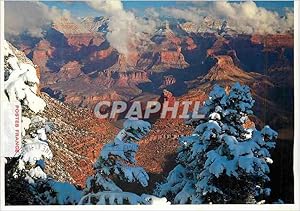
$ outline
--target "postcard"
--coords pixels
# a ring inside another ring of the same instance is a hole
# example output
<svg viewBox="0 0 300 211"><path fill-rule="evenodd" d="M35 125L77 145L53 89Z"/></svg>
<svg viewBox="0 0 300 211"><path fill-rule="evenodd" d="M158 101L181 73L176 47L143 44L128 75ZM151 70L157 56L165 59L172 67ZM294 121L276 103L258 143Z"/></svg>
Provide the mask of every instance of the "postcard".
<svg viewBox="0 0 300 211"><path fill-rule="evenodd" d="M94 1L1 1L1 192L1 209L75 210L122 209L181 210L218 209L267 209L298 210L298 164L295 153L299 123L296 117L298 97L296 75L300 64L296 61L299 33L296 27L298 2L288 1L137 1L102 0Z"/></svg>

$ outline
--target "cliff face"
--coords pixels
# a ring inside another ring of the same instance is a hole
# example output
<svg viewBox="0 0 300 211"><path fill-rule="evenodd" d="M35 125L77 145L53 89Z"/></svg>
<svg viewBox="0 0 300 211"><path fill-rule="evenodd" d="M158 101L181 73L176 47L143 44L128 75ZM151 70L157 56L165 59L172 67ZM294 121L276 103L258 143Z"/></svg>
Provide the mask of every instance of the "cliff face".
<svg viewBox="0 0 300 211"><path fill-rule="evenodd" d="M70 19L66 17L62 17L60 18L55 20L55 21L53 24L53 28L65 34L75 34L88 33L89 31L84 27L73 20Z"/></svg>
<svg viewBox="0 0 300 211"><path fill-rule="evenodd" d="M81 65L76 61L71 61L64 65L63 65L59 72L60 77L59 81L69 80L70 79L78 77L81 73Z"/></svg>
<svg viewBox="0 0 300 211"><path fill-rule="evenodd" d="M66 31L56 31L61 28L56 26L47 34L46 38L38 42L35 48L31 49L33 61L40 67L42 72L41 85L45 90L53 90L53 92L61 92L66 102L71 104L91 107L95 105L96 99L104 99L109 98L110 92L117 92L116 96L124 94L118 90L125 87L130 90L126 98L141 92L137 87L138 84L149 82L150 69L155 66L155 71L159 71L164 68L184 68L188 66L181 51L181 47L178 45L176 50L163 50L164 47L155 48L155 52L150 57L146 54L135 51L130 52L130 54L126 56L118 54L104 39L102 33L79 32L81 33L70 33ZM169 42L180 44L177 38L173 37L163 45L167 46ZM176 83L167 80L166 86L172 83ZM108 87L111 91L104 91ZM105 89L101 92L101 86Z"/></svg>
<svg viewBox="0 0 300 211"><path fill-rule="evenodd" d="M31 56L34 63L38 65L41 73L41 89L48 90L50 95L73 105L92 108L100 100L106 99L113 100L130 100L145 93L160 94L164 88L168 88L176 95L184 96L191 88L203 89L206 93L214 83L221 83L225 85L237 81L250 85L257 93L258 104L263 105L263 99L267 98L270 105L275 109L277 104L287 112L291 112L292 104L283 90L293 91L293 34L249 35L223 32L220 36L218 31L213 31L223 24L215 21L208 17L203 20L204 26L197 26L188 22L177 25L167 24L157 32L149 37L151 41L148 47L130 46L131 49L140 49L130 51L128 55L122 55L115 49L111 47L105 37L106 29L108 20L104 18L92 19L88 18L80 20L81 24L73 23L68 20L60 20L48 31L44 38L38 41L35 47L27 41L19 42L22 49ZM211 27L212 32L201 32L206 27ZM289 102L287 106L280 102L282 98ZM262 106L259 112L263 113Z"/></svg>
<svg viewBox="0 0 300 211"><path fill-rule="evenodd" d="M187 62L184 59L184 57L182 53L181 52L181 48L179 48L175 51L164 51L160 52L160 57L161 57L160 61L164 64L169 67L174 67L172 66L184 68L188 66Z"/></svg>
<svg viewBox="0 0 300 211"><path fill-rule="evenodd" d="M252 74L247 73L235 66L232 57L225 55L227 56L221 55L223 56L215 56L214 58L217 60L216 63L204 77L202 80L205 81L230 81L235 82L237 79L242 82L254 80L254 78L250 75Z"/></svg>
<svg viewBox="0 0 300 211"><path fill-rule="evenodd" d="M137 72L133 72L129 71L131 72L123 72L115 73L114 75L115 79L114 82L114 86L121 87L126 87L135 86L135 84L138 84L144 82L148 82L149 80L148 75L147 73L142 71Z"/></svg>
<svg viewBox="0 0 300 211"><path fill-rule="evenodd" d="M167 23L155 33L147 36L151 41L148 46L131 46L128 55L122 55L116 49L112 48L106 38L108 18L84 18L75 22L65 19L57 20L51 29L47 31L45 37L37 42L36 45L19 42L22 49L32 58L33 62L39 66L41 71L41 88L61 94L67 103L79 106L93 107L97 99L110 99L114 97L125 99L130 99L139 95L144 92L149 92L149 87L157 93L168 86L176 94L185 94L186 84L191 84L195 80L199 82L199 78L219 80L225 76L224 80L237 77L243 78L245 82L253 77L252 72L270 76L275 83L281 86L286 83L292 85L293 53L293 34L259 35L244 35L227 33L226 29L221 36L219 30L223 22L218 22L207 16L199 26L186 22L178 25ZM209 28L210 33L206 32Z"/></svg>
<svg viewBox="0 0 300 211"><path fill-rule="evenodd" d="M41 75L40 68L32 63L32 61L27 58L23 52L17 50L10 44L5 41L5 76L7 77L4 82L6 86L6 96L8 101L19 100L22 106L22 147L33 143L37 144L41 143L40 138L37 139L32 137L43 137L43 141L47 143L51 152L51 156L40 158L45 160L46 164L43 168L48 177L51 177L59 181L74 183L84 187L87 177L93 173L92 165L95 161L102 146L113 138L118 130L107 120L98 120L91 111L87 109L82 109L68 106L52 98L48 95L40 91L39 80ZM68 79L74 77L80 73L77 62L70 62L63 67L60 73L63 77ZM45 130L44 136L36 135L35 125L44 126L36 131ZM30 165L27 160L26 166ZM13 87L13 92L9 91ZM22 160L22 155L18 159ZM19 74L20 78L16 78ZM17 80L14 83L13 79Z"/></svg>
<svg viewBox="0 0 300 211"><path fill-rule="evenodd" d="M105 40L102 34L83 33L81 34L69 34L65 35L68 45L71 46L77 47L78 50L85 46L100 46Z"/></svg>
<svg viewBox="0 0 300 211"><path fill-rule="evenodd" d="M47 40L41 40L35 48L34 48L32 57L32 61L37 65L44 70L47 69L47 62L49 58L51 58L55 50Z"/></svg>
<svg viewBox="0 0 300 211"><path fill-rule="evenodd" d="M293 39L294 39L292 35L288 34L269 35L261 35L255 34L251 36L251 42L254 44L262 44L267 48L278 48L282 47L289 48L293 48Z"/></svg>
<svg viewBox="0 0 300 211"><path fill-rule="evenodd" d="M188 50L190 51L197 48L197 46L194 41L191 37L189 37L186 39L187 49Z"/></svg>
<svg viewBox="0 0 300 211"><path fill-rule="evenodd" d="M172 85L176 83L176 78L172 75L166 75L168 76L164 76L163 79L162 86L161 84L160 88L164 88Z"/></svg>
<svg viewBox="0 0 300 211"><path fill-rule="evenodd" d="M175 166L176 164L175 160L177 155L179 144L178 140L180 136L188 135L192 133L193 127L185 124L184 120L180 118L170 118L172 113L168 112L167 114L167 118L162 119L156 118L156 119L149 134L139 142L139 150L136 157L139 166L143 166L147 172L151 175L150 179L149 186L145 191L151 191L155 187L156 183L162 181ZM202 103L207 99L206 93L198 90L198 92L193 94L189 93L183 96L178 98L174 97L173 93L164 89L158 101L162 103L168 103L168 105L173 106L176 100L180 102L178 113L181 114L182 110L182 106L181 102L185 101L198 101ZM194 110L193 109L192 105L189 110L190 111ZM159 111L157 115L161 115ZM154 118L156 117L154 114Z"/></svg>
<svg viewBox="0 0 300 211"><path fill-rule="evenodd" d="M228 40L223 37L219 37L214 43L212 47L211 48L207 50L207 56L218 55L226 53L230 48L229 44L229 40Z"/></svg>
<svg viewBox="0 0 300 211"><path fill-rule="evenodd" d="M113 50L111 47L103 50L96 51L91 53L90 58L91 61L99 59L102 60L107 58L112 54Z"/></svg>
<svg viewBox="0 0 300 211"><path fill-rule="evenodd" d="M91 111L86 109L75 109L68 106L51 98L46 94L42 92L42 97L46 103L47 106L43 113L53 124L53 131L49 136L49 143L50 147L53 152L53 159L48 161L47 161L45 170L47 174L59 181L67 181L84 187L87 177L93 174L93 170L92 166L99 154L101 147L112 139L113 139L118 130L106 120L102 120L96 119Z"/></svg>

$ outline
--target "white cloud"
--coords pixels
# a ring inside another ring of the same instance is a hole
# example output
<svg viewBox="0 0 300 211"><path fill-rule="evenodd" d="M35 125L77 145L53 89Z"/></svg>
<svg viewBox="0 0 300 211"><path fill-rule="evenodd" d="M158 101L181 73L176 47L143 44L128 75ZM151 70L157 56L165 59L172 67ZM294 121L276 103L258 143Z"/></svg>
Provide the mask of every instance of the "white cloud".
<svg viewBox="0 0 300 211"><path fill-rule="evenodd" d="M179 19L183 19L187 21L190 21L197 24L198 23L199 23L203 20L203 16L207 13L201 8L193 7L186 8L184 9L176 8L165 7L161 9L162 14L173 17Z"/></svg>
<svg viewBox="0 0 300 211"><path fill-rule="evenodd" d="M138 44L145 41L149 41L145 34L154 32L156 26L154 21L142 19L142 18L135 16L133 12L128 11L124 10L122 2L119 0L105 0L101 1L93 1L87 2L88 5L97 10L105 13L110 19L108 25L109 32L107 35L107 39L112 47L118 50L118 52L127 56L131 50L134 50L134 46L138 46Z"/></svg>
<svg viewBox="0 0 300 211"><path fill-rule="evenodd" d="M280 17L277 12L270 11L262 7L258 7L255 3L256 2L248 1L246 2L239 3L219 2L215 2L211 8L209 12L213 15L227 19L231 26L240 32L251 33L268 33L285 32L293 27L293 12L288 10L285 17Z"/></svg>
<svg viewBox="0 0 300 211"><path fill-rule="evenodd" d="M121 1L117 0L103 0L101 1L88 1L87 4L93 8L97 10L102 11L108 14L109 14L122 11L123 9L123 5Z"/></svg>
<svg viewBox="0 0 300 211"><path fill-rule="evenodd" d="M158 9L152 9L148 11L147 10L148 14L157 17L157 13L162 17L166 16L175 18L180 19L185 19L186 21L190 21L198 25L202 23L205 16L209 16L216 20L226 20L231 28L241 33L274 33L279 32L283 33L293 28L294 19L293 10L287 10L283 18L278 13L266 9L262 7L258 7L255 2L249 1L238 3L222 1L218 1L216 2L196 2L190 7L184 8L180 8L170 7Z"/></svg>
<svg viewBox="0 0 300 211"><path fill-rule="evenodd" d="M7 0L4 5L5 9L4 10L5 26L4 24L5 30L5 35L19 35L25 32L29 34L34 37L41 37L43 30L47 27L54 21L62 16L72 17L71 16L70 12L66 10L61 10L54 7L50 8L46 5L44 3L31 1L16 1L12 2Z"/></svg>

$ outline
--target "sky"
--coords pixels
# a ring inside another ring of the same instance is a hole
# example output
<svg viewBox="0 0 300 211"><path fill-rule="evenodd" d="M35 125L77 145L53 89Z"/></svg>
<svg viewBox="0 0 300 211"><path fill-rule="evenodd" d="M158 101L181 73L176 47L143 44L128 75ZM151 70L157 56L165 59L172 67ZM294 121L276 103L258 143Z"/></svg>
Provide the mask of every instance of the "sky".
<svg viewBox="0 0 300 211"><path fill-rule="evenodd" d="M148 8L172 7L179 8L183 8L191 6L195 6L198 2L178 1L147 1L143 0L141 1L123 1L123 3L125 10L132 10L139 14L143 14L143 11ZM97 16L101 15L98 11L88 6L85 2L77 1L67 2L69 1L44 1L44 3L49 6L54 6L60 9L65 9L70 11L73 15L78 17L87 16ZM260 7L263 7L269 10L274 11L283 16L285 8L293 8L293 1L255 1L256 5Z"/></svg>
<svg viewBox="0 0 300 211"><path fill-rule="evenodd" d="M149 34L154 34L167 20L177 22L186 21L203 28L207 20L203 21L205 16L214 21L226 21L229 28L235 32L248 34L257 33L261 34L284 33L289 32L293 29L294 25L293 2L282 1L282 2L259 1L255 2L251 1L238 1L234 2L220 1L134 1L108 0L95 0L93 1L13 1L5 2L4 6L5 18L5 32L6 36L18 36L24 34L41 38L52 24L67 19L80 26L82 19L77 18L86 16L95 17L104 16L109 18L108 24L108 31L106 37L111 46L118 50L122 54L126 55L129 50L130 43L150 43L149 38Z"/></svg>
<svg viewBox="0 0 300 211"><path fill-rule="evenodd" d="M81 17L84 16L99 16L99 11L96 10L88 6L85 2L81 1L74 1L70 2L64 1L43 1L46 5L51 6L56 6L57 8L70 10L69 11L75 16ZM127 10L139 10L140 12L144 11L144 9L152 7L156 8L159 7L171 7L177 4L178 6L178 1L177 3L173 1L142 1L144 2L138 1L124 1L124 8Z"/></svg>

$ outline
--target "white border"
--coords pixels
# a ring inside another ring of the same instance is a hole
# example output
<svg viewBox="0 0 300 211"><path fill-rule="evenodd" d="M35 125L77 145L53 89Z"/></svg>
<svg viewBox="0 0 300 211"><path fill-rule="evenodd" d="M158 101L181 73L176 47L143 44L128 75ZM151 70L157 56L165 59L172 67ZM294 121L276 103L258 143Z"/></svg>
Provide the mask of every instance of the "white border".
<svg viewBox="0 0 300 211"><path fill-rule="evenodd" d="M300 4L299 0L295 0L294 3L294 97L295 101L294 108L294 148L294 204L279 204L257 205L247 205L243 204L235 205L178 205L164 206L134 205L117 205L119 206L109 205L105 206L103 205L95 206L81 205L67 206L69 205L55 206L5 206L4 199L5 187L4 172L4 159L2 159L2 152L0 151L1 155L0 164L0 210L40 210L140 210L198 210L196 211L203 210L255 210L300 210L300 206L299 202L300 194L299 171L300 167L298 150L300 149L300 91L300 84L298 80L300 80L300 68L299 64L300 54L299 40L300 36L299 31L299 20ZM1 47L0 52L0 66L1 70L4 70L3 50L4 32L4 0L0 0L0 43ZM0 83L1 85L1 90L3 90L3 71L1 71ZM0 124L3 125L3 112L1 106ZM0 92L1 99L3 99L3 91ZM1 135L4 127L0 127ZM1 150L1 144L2 140L0 140L0 148ZM165 1L173 1L171 0L162 0ZM142 2L146 0L138 0ZM158 0L150 0L153 1L160 1ZM197 0L189 0L192 1L199 1ZM273 0L266 0L271 1Z"/></svg>
<svg viewBox="0 0 300 211"><path fill-rule="evenodd" d="M294 3L294 200L296 204L297 208L297 210L300 210L300 206L299 202L300 196L299 190L300 191L299 175L300 167L299 157L300 142L299 144L300 136L300 82L299 84L300 76L300 60L299 62L300 56L300 43L299 41L300 33L299 29L300 25L299 15L300 11L300 2L296 0Z"/></svg>

